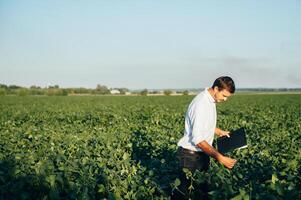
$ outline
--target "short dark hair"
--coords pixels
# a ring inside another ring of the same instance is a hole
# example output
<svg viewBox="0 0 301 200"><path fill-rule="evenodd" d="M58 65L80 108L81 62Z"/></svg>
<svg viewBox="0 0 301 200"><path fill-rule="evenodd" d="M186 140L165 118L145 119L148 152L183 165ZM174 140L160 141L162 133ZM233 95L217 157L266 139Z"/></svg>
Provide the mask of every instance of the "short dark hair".
<svg viewBox="0 0 301 200"><path fill-rule="evenodd" d="M219 90L220 91L224 89L225 89L231 93L233 94L235 91L235 86L234 82L232 78L228 76L222 76L218 78L214 81L214 82L212 86L212 88L213 90L215 86L217 86Z"/></svg>

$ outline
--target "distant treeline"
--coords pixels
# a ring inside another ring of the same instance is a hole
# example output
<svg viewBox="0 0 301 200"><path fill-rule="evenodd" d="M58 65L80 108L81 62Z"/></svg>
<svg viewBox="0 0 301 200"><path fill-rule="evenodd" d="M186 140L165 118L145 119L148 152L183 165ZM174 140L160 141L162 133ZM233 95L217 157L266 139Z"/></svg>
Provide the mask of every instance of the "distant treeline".
<svg viewBox="0 0 301 200"><path fill-rule="evenodd" d="M119 94L124 94L129 91L127 88L110 88L110 90L107 86L101 85L97 85L95 89L90 89L81 87L79 88L60 88L58 85L50 86L44 88L37 86L32 86L28 88L15 85L10 85L0 84L0 96L7 95L17 95L21 96L32 95L38 95L59 96L63 96L81 94L89 94L94 95L101 94L99 95L111 94L111 91L114 91Z"/></svg>
<svg viewBox="0 0 301 200"><path fill-rule="evenodd" d="M106 95L110 94L119 95L129 94L146 95L189 95L194 95L203 90L205 88L199 89L174 89L152 90L145 89L139 90L131 91L127 88L108 88L107 86L98 84L95 89L81 87L77 88L61 88L57 85L50 86L43 88L39 86L34 85L29 87L30 88L14 85L10 85L0 84L0 96L9 95L27 96L28 95L41 95L56 96L79 95ZM301 92L301 88L239 88L235 91L240 92Z"/></svg>
<svg viewBox="0 0 301 200"><path fill-rule="evenodd" d="M246 92L301 92L301 88L239 88L235 91Z"/></svg>
<svg viewBox="0 0 301 200"><path fill-rule="evenodd" d="M173 95L177 94L188 95L189 91L188 90L182 91L177 91L168 89L160 91L150 91L146 89L131 91L127 88L121 87L123 88L108 88L107 86L98 84L95 89L86 88L82 87L78 88L61 88L57 85L50 86L43 88L38 86L34 86L28 87L30 88L14 85L10 85L0 84L0 96L9 95L27 96L28 95L39 95L56 96L79 95L107 95L111 94L116 95L131 95L129 94L146 96L147 95Z"/></svg>

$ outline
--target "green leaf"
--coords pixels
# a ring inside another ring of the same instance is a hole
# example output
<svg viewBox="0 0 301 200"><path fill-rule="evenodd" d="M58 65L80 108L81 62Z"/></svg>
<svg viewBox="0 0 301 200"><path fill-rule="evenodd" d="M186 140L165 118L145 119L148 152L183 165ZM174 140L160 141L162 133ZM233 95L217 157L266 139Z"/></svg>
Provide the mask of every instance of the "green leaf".
<svg viewBox="0 0 301 200"><path fill-rule="evenodd" d="M177 178L174 183L174 186L177 187L181 184L181 181Z"/></svg>

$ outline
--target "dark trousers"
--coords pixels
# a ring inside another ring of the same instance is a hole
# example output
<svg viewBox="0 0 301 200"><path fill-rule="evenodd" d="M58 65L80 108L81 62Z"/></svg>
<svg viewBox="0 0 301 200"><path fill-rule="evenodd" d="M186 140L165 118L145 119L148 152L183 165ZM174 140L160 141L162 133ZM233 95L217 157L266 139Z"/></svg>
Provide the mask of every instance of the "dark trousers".
<svg viewBox="0 0 301 200"><path fill-rule="evenodd" d="M182 171L184 170L181 169L186 168L192 172L193 173L197 170L202 171L206 171L209 167L210 159L208 155L202 152L197 152L189 150L179 147L177 154L177 156L179 160L179 178L181 182L177 189L172 190L171 200L182 200L189 199L189 189L188 189L191 184L191 180L187 179L186 174ZM208 199L208 187L207 183L199 184L196 189L194 184L194 194L193 199Z"/></svg>

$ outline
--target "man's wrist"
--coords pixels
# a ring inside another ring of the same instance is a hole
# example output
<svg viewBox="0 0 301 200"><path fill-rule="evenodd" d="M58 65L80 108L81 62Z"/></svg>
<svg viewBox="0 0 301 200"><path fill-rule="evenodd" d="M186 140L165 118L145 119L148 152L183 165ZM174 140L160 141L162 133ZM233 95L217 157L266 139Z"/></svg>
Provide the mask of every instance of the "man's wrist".
<svg viewBox="0 0 301 200"><path fill-rule="evenodd" d="M215 158L216 160L220 162L222 160L223 156L222 154L218 153L217 154Z"/></svg>
<svg viewBox="0 0 301 200"><path fill-rule="evenodd" d="M215 134L219 136L220 136L221 132L221 129L217 128L215 130Z"/></svg>
<svg viewBox="0 0 301 200"><path fill-rule="evenodd" d="M220 161L224 156L219 152L215 149L213 147L213 152L211 153L211 157L212 157L218 161L220 162Z"/></svg>

